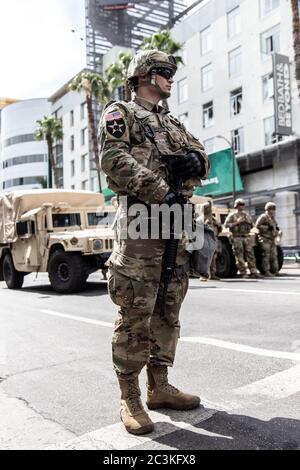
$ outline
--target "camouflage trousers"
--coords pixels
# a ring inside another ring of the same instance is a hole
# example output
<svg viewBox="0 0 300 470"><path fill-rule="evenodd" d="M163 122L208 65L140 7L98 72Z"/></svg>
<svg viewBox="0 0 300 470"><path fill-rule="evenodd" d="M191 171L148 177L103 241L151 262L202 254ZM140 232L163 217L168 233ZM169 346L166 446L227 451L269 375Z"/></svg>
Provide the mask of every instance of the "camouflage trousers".
<svg viewBox="0 0 300 470"><path fill-rule="evenodd" d="M210 275L216 275L216 272L217 268L216 264L218 253L219 252L215 251L212 258L210 269Z"/></svg>
<svg viewBox="0 0 300 470"><path fill-rule="evenodd" d="M278 259L277 248L275 241L265 239L260 241L261 246L262 250L262 263L263 269L265 273L267 272L278 273L279 271Z"/></svg>
<svg viewBox="0 0 300 470"><path fill-rule="evenodd" d="M256 265L256 261L252 244L248 237L234 237L232 240L232 245L233 251L235 258L237 267L241 275L245 275L247 272L246 262L251 273L256 273L257 271Z"/></svg>
<svg viewBox="0 0 300 470"><path fill-rule="evenodd" d="M131 376L137 376L146 364L172 366L174 361L177 344L180 333L179 311L188 288L188 272L183 272L173 278L168 286L164 312L160 312L163 301L163 284L161 280L162 262L165 244L163 240L142 240L138 241L126 240L118 244L110 259L108 284L110 297L119 308L112 341L112 348L114 369L120 378L127 378ZM189 259L189 254L180 246L178 250L177 265L185 265Z"/></svg>

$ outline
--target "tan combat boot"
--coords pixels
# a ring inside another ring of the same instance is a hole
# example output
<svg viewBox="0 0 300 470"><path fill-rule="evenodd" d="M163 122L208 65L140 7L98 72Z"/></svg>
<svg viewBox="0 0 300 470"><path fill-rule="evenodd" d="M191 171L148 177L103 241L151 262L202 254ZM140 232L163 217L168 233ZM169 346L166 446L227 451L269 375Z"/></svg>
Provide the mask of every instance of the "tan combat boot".
<svg viewBox="0 0 300 470"><path fill-rule="evenodd" d="M144 409L140 397L141 394L137 377L129 380L123 380L119 379L119 381L121 392L121 406L120 413L121 419L127 431L132 434L140 435L152 432L154 429L154 425L150 418Z"/></svg>
<svg viewBox="0 0 300 470"><path fill-rule="evenodd" d="M177 410L189 410L198 407L200 404L200 397L184 393L168 383L168 372L166 366L147 366L147 374L148 378L147 389L147 405L149 409L169 408Z"/></svg>

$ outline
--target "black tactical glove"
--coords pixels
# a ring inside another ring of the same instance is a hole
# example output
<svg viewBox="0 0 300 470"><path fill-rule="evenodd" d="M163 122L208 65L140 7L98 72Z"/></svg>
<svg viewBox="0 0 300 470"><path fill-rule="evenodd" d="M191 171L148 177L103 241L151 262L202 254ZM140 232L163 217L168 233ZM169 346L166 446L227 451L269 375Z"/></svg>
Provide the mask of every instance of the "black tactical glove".
<svg viewBox="0 0 300 470"><path fill-rule="evenodd" d="M202 157L200 153L193 151L187 154L186 156L176 159L172 163L172 173L175 178L180 178L183 182L191 178L204 176L205 172L205 165Z"/></svg>
<svg viewBox="0 0 300 470"><path fill-rule="evenodd" d="M177 202L177 198L175 194L175 193L170 190L166 195L162 201L161 200L161 204L166 204L170 207L174 204L178 203Z"/></svg>

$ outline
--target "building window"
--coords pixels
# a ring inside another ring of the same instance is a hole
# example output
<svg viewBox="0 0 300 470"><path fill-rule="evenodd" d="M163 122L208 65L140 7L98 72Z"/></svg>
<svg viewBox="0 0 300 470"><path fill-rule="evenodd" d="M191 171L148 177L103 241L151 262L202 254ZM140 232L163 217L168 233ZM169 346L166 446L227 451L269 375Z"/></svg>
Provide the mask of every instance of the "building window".
<svg viewBox="0 0 300 470"><path fill-rule="evenodd" d="M204 140L203 144L205 149L205 152L209 155L213 153L214 153L215 139L213 138L209 138L211 139Z"/></svg>
<svg viewBox="0 0 300 470"><path fill-rule="evenodd" d="M274 52L280 52L280 25L276 25L276 26L268 30L261 34L261 51L264 57L268 56Z"/></svg>
<svg viewBox="0 0 300 470"><path fill-rule="evenodd" d="M180 115L179 116L179 121L184 125L187 130L189 129L188 114L189 113L184 113Z"/></svg>
<svg viewBox="0 0 300 470"><path fill-rule="evenodd" d="M74 177L75 175L75 161L73 160L72 159L70 163L71 167L71 177Z"/></svg>
<svg viewBox="0 0 300 470"><path fill-rule="evenodd" d="M88 188L88 180L84 180L84 182L83 180L81 184L82 190L87 190Z"/></svg>
<svg viewBox="0 0 300 470"><path fill-rule="evenodd" d="M82 147L84 145L86 145L87 141L87 128L83 129L81 131L81 143Z"/></svg>
<svg viewBox="0 0 300 470"><path fill-rule="evenodd" d="M274 116L271 116L271 117L264 119L264 131L265 145L270 145L277 142L277 138L275 134L275 123Z"/></svg>
<svg viewBox="0 0 300 470"><path fill-rule="evenodd" d="M235 155L237 155L244 152L244 129L242 128L238 128L240 129L236 129L231 132L231 136Z"/></svg>
<svg viewBox="0 0 300 470"><path fill-rule="evenodd" d="M214 122L214 114L213 107L213 103L212 101L203 105L203 128L207 128L213 126Z"/></svg>
<svg viewBox="0 0 300 470"><path fill-rule="evenodd" d="M74 110L70 111L70 127L73 127L74 125L74 111L72 111Z"/></svg>
<svg viewBox="0 0 300 470"><path fill-rule="evenodd" d="M188 85L187 78L184 78L178 82L178 100L179 104L180 104L188 100Z"/></svg>
<svg viewBox="0 0 300 470"><path fill-rule="evenodd" d="M5 140L4 139L3 147L5 147L17 144L29 142L32 142L36 140L35 138L35 134L27 134L25 135L21 135L9 138Z"/></svg>
<svg viewBox="0 0 300 470"><path fill-rule="evenodd" d="M208 65L202 68L201 70L202 88L202 92L205 92L209 90L213 87L213 79L212 64L208 64Z"/></svg>
<svg viewBox="0 0 300 470"><path fill-rule="evenodd" d="M263 17L271 13L271 12L279 7L279 0L260 0L260 8L261 16Z"/></svg>
<svg viewBox="0 0 300 470"><path fill-rule="evenodd" d="M200 32L201 50L201 54L203 55L211 51L212 49L212 37L211 28L210 26Z"/></svg>
<svg viewBox="0 0 300 470"><path fill-rule="evenodd" d="M73 151L74 151L75 147L75 140L74 135L71 135L70 138L70 150Z"/></svg>
<svg viewBox="0 0 300 470"><path fill-rule="evenodd" d="M86 160L87 154L83 155L81 157L81 171L84 172L86 171Z"/></svg>
<svg viewBox="0 0 300 470"><path fill-rule="evenodd" d="M241 32L241 31L240 8L238 7L233 10L227 14L228 37L231 38L235 36Z"/></svg>
<svg viewBox="0 0 300 470"><path fill-rule="evenodd" d="M239 47L228 53L230 54L228 55L229 59L229 77L232 77L240 75L242 70L242 54L241 47Z"/></svg>
<svg viewBox="0 0 300 470"><path fill-rule="evenodd" d="M262 78L263 94L263 102L267 102L272 100L274 97L274 82L273 73L271 73L266 75Z"/></svg>
<svg viewBox="0 0 300 470"><path fill-rule="evenodd" d="M235 90L230 93L230 101L231 117L237 116L237 115L241 114L242 110L243 98L242 88L238 88L240 89Z"/></svg>
<svg viewBox="0 0 300 470"><path fill-rule="evenodd" d="M81 102L80 111L80 117L82 121L85 118L86 102L82 103Z"/></svg>

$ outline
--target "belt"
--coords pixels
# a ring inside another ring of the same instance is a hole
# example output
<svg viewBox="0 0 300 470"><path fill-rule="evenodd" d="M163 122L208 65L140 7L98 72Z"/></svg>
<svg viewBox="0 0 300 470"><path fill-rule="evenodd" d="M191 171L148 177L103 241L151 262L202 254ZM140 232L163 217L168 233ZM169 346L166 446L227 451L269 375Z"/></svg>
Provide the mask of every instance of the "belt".
<svg viewBox="0 0 300 470"><path fill-rule="evenodd" d="M231 235L235 238L246 238L250 235L249 234L245 235L241 235L233 234Z"/></svg>

